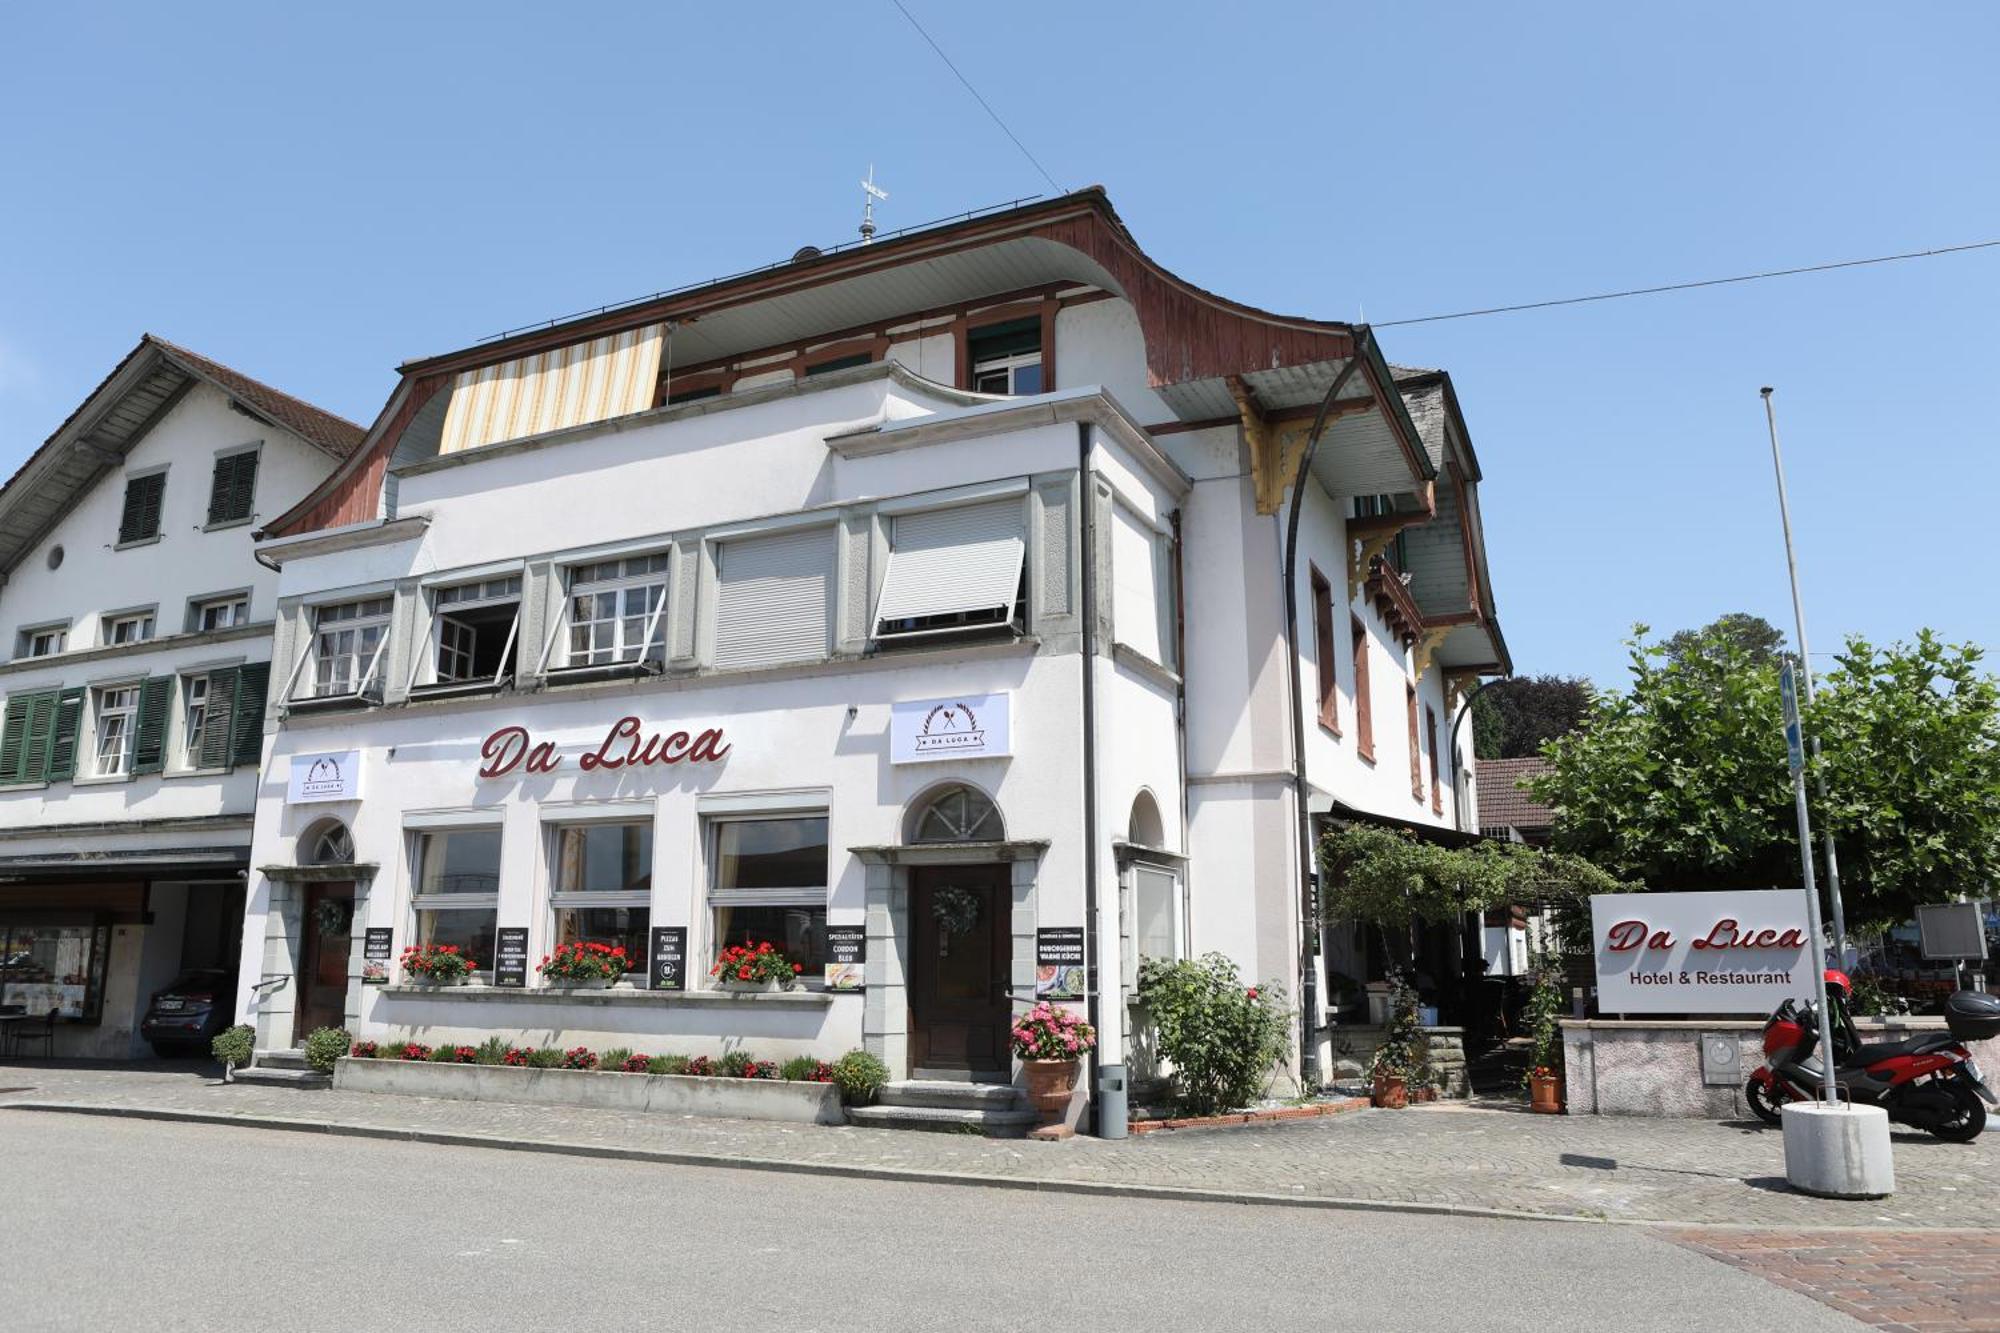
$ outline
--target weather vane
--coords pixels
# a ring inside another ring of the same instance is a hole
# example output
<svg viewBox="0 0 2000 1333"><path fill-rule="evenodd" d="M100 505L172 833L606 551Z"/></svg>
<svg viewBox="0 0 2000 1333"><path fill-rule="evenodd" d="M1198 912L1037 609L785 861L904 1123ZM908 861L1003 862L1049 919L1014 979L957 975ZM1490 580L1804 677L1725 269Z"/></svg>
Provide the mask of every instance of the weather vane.
<svg viewBox="0 0 2000 1333"><path fill-rule="evenodd" d="M873 205L878 200L886 202L889 197L888 193L875 185L873 178L873 164L871 163L867 177L861 183L864 193L864 215L859 229L862 242L866 244L871 242L876 232L876 227L873 217Z"/></svg>

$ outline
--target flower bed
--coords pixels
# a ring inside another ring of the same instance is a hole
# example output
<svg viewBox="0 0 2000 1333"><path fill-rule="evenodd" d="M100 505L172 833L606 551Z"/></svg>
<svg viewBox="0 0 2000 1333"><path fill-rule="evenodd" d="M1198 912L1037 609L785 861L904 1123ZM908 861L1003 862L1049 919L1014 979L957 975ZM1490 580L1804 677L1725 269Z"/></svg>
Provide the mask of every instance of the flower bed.
<svg viewBox="0 0 2000 1333"><path fill-rule="evenodd" d="M781 1064L739 1051L720 1057L647 1054L620 1049L597 1052L581 1046L566 1049L515 1047L493 1038L477 1047L462 1045L429 1046L406 1040L357 1041L335 1068L336 1088L457 1099L576 1105L688 1115L779 1120L797 1123L844 1124L843 1100L869 1101L883 1079L879 1063L858 1050L833 1063L803 1056Z"/></svg>

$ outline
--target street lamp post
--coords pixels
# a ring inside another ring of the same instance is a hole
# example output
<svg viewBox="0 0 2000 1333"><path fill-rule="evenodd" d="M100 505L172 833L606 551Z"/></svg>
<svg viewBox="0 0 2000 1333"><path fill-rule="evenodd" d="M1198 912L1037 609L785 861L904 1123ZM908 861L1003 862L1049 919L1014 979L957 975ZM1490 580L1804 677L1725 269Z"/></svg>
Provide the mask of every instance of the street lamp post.
<svg viewBox="0 0 2000 1333"><path fill-rule="evenodd" d="M1788 499L1772 400L1774 389L1768 386L1759 389L1766 411L1797 633L1801 691L1804 704L1809 710L1815 693L1789 510ZM1822 822L1822 840L1832 932L1833 959L1837 966L1844 962L1845 922L1837 858L1830 822ZM1823 811L1826 803L1825 777L1816 762L1814 766L1815 790ZM1816 733L1809 738L1814 761L1820 757L1820 744Z"/></svg>

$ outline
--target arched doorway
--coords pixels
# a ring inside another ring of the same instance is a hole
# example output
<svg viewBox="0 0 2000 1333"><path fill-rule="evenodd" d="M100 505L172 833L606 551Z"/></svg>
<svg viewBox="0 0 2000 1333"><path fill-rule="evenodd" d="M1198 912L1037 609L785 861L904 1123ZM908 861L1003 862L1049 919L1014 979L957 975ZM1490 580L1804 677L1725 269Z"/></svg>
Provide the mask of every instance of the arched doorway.
<svg viewBox="0 0 2000 1333"><path fill-rule="evenodd" d="M296 1045L318 1027L341 1027L345 1019L355 903L355 882L351 871L341 872L354 864L354 846L350 830L338 819L323 819L310 826L298 840L298 865L319 871L306 881L299 943L293 1038Z"/></svg>
<svg viewBox="0 0 2000 1333"><path fill-rule="evenodd" d="M912 1067L917 1076L1006 1082L1010 1080L1010 1003L1012 879L1007 862L979 856L979 844L1000 844L1005 838L1003 821L990 796L967 784L954 783L927 792L912 804L904 825L907 844L938 849L963 848L966 854L943 863L913 866L910 884L911 942L910 995Z"/></svg>

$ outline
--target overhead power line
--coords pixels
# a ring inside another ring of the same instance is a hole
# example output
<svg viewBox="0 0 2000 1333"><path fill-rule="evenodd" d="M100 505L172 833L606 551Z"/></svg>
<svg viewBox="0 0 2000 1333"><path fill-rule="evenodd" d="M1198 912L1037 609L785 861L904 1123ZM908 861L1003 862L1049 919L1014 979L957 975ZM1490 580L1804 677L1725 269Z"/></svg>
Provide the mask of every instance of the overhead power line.
<svg viewBox="0 0 2000 1333"><path fill-rule="evenodd" d="M1471 310L1404 319L1372 322L1375 328L1395 327L1588 303L1688 290L1961 253L2000 246L2000 238L1918 251L1779 269L1746 274Z"/></svg>
<svg viewBox="0 0 2000 1333"><path fill-rule="evenodd" d="M963 73L904 5L901 0L890 0L944 63L1014 145L1058 194L1064 193L1064 189L1042 165Z"/></svg>

